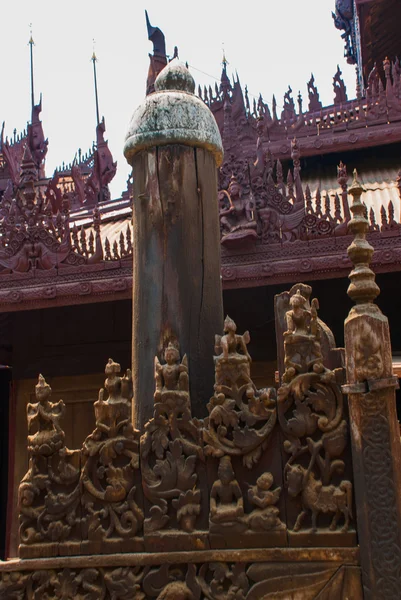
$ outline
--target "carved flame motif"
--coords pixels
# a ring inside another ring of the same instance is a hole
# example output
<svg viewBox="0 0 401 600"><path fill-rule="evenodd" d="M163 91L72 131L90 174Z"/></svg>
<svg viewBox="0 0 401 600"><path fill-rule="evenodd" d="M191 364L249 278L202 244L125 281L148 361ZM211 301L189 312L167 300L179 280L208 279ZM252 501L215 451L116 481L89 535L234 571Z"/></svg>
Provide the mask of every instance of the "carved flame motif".
<svg viewBox="0 0 401 600"><path fill-rule="evenodd" d="M225 455L234 456L242 456L244 464L249 468L258 461L268 442L269 436L276 422L275 391L271 389L257 390L250 376L251 358L246 348L250 340L248 331L242 336L236 334L236 324L227 316L224 326L224 336L216 336L215 352L219 354L215 357L215 392L208 405L209 417L205 421L205 427L203 431L203 439L206 444L205 454L217 457Z"/></svg>
<svg viewBox="0 0 401 600"><path fill-rule="evenodd" d="M155 361L155 379L156 383L154 417L145 426L145 432L141 438L141 464L143 491L151 506L148 517L144 524L145 533L157 531L166 527L174 517L175 525L187 532L193 531L200 511L201 493L197 486L196 466L198 458L202 459L201 433L196 420L192 419L189 392L187 356L180 363L179 345L170 341L164 353L166 364L161 364L156 356Z"/></svg>
<svg viewBox="0 0 401 600"><path fill-rule="evenodd" d="M134 483L134 476L139 467L139 432L132 428L131 418L132 379L130 370L124 377L119 377L120 365L109 358L105 371L106 375L105 388L100 390L98 400L94 405L96 420L96 427L92 434L85 440L82 452L84 464L81 473L81 483L83 491L82 502L84 509L84 516L82 520L84 539L95 540L106 540L116 538L129 538L137 535L143 523L143 513L136 503L136 487ZM105 389L108 393L108 398L104 399Z"/></svg>
<svg viewBox="0 0 401 600"><path fill-rule="evenodd" d="M329 370L324 366L321 345L321 326L317 317L318 302L315 298L310 304L298 288L289 299L290 309L286 313L287 329L284 333L285 370L278 393L278 416L280 425L287 439L284 443L284 449L290 456L285 467L286 482L290 496L301 495L302 507L294 526L294 532L299 530L305 517L310 513L312 518L312 531L317 532L317 518L320 513L334 514L330 527L331 530L336 530L340 514L344 517L343 531L347 532L352 514L352 483L343 479L337 486L333 484L333 477L343 474L345 465L342 457L348 441L347 423L344 417L343 399L338 382L341 375L341 369Z"/></svg>

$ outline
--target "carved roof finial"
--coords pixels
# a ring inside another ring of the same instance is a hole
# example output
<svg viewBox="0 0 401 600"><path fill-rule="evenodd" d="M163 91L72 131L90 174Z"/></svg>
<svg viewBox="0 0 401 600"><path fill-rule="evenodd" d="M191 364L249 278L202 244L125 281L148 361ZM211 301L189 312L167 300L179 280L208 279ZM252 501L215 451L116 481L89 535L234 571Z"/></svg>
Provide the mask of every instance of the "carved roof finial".
<svg viewBox="0 0 401 600"><path fill-rule="evenodd" d="M354 240L348 248L348 255L354 266L349 276L351 282L347 291L351 299L355 301L357 305L366 304L372 304L381 291L375 281L375 274L369 267L374 250L367 240L366 235L369 230L369 223L365 215L365 207L361 200L361 196L364 190L358 179L358 175L356 169L354 169L353 176L353 181L349 191L352 197L352 203L350 210L353 216L349 223L349 229L355 236Z"/></svg>
<svg viewBox="0 0 401 600"><path fill-rule="evenodd" d="M153 27L150 23L148 13L145 9L145 15L148 34L148 38L153 44L153 54L157 55L166 56L165 37L162 31L157 27Z"/></svg>

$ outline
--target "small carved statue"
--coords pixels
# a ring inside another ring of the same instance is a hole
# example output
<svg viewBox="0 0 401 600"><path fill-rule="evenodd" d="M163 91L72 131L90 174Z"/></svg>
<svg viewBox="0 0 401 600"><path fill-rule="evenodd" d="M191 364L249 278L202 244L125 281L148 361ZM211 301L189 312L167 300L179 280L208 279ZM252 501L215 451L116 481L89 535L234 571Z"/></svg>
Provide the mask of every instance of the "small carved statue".
<svg viewBox="0 0 401 600"><path fill-rule="evenodd" d="M288 330L284 332L284 336L292 335L307 336L309 335L310 318L311 316L309 311L305 308L306 302L306 298L301 293L299 289L290 299L291 310L286 313L286 318Z"/></svg>
<svg viewBox="0 0 401 600"><path fill-rule="evenodd" d="M178 342L174 342L170 341L164 353L164 357L166 364L162 365L157 357L155 357L155 373L156 389L154 395L155 401L161 401L164 395L170 395L171 391L179 391L188 393L189 389L188 366L187 356L185 354L180 364L180 355Z"/></svg>
<svg viewBox="0 0 401 600"><path fill-rule="evenodd" d="M250 340L249 332L247 331L242 335L237 335L236 333L237 327L234 321L228 316L227 316L224 322L224 336L215 335L215 350L216 354L222 353L224 359L233 359L240 358L242 362L244 355L250 363L252 361L247 349L247 344L249 344Z"/></svg>
<svg viewBox="0 0 401 600"><path fill-rule="evenodd" d="M125 403L131 401L132 397L132 375L130 370L128 369L124 377L120 377L121 368L120 364L113 361L110 357L105 368L106 379L104 384L109 396L107 400L108 404L113 404L121 402ZM104 401L104 389L101 389L99 393L99 400Z"/></svg>
<svg viewBox="0 0 401 600"><path fill-rule="evenodd" d="M251 196L244 198L242 192L241 187L234 175L232 176L227 190L222 190L219 195L220 201L220 216L222 228L222 244L232 246L256 240L257 236L257 225L254 214L255 209L254 202ZM228 207L223 206L225 197L228 201Z"/></svg>
<svg viewBox="0 0 401 600"><path fill-rule="evenodd" d="M310 309L307 308L307 301L298 288L296 293L291 296L290 301L291 309L286 313L287 329L284 333L285 361L286 371L283 377L284 382L290 381L297 373L309 371L310 368L316 373L322 373L324 369L322 362L322 357L320 343L320 331L318 323L317 312L319 306L317 299L312 299Z"/></svg>
<svg viewBox="0 0 401 600"><path fill-rule="evenodd" d="M218 470L218 479L214 482L211 490L210 505L210 532L215 533L233 532L237 533L245 531L246 527L244 520L244 510L242 493L232 467L230 456L223 456L220 460Z"/></svg>
<svg viewBox="0 0 401 600"><path fill-rule="evenodd" d="M46 382L43 376L39 375L38 383L35 388L35 394L38 402L34 404L30 403L27 406L28 434L28 452L37 453L45 455L52 454L64 445L64 433L60 426L60 422L64 415L65 411L65 403L61 400L55 403L49 401L52 392L51 388Z"/></svg>
<svg viewBox="0 0 401 600"><path fill-rule="evenodd" d="M248 500L257 507L248 517L248 524L250 528L255 531L266 531L277 530L286 528L285 524L279 519L279 509L275 506L279 500L281 491L281 487L277 487L274 491L270 489L273 483L273 476L270 472L266 472L257 478L256 485L251 487L248 491Z"/></svg>

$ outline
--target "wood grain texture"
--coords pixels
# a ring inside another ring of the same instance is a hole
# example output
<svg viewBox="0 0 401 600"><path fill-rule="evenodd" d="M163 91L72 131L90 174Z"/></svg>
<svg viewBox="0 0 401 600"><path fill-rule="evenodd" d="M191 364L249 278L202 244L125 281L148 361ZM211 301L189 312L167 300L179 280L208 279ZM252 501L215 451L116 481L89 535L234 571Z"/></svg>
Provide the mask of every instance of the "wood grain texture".
<svg viewBox="0 0 401 600"><path fill-rule="evenodd" d="M133 296L133 363L134 397L133 417L135 426L142 427L152 416L153 400L149 393L153 386L153 364L155 355L159 355L170 339L179 340L182 354L188 354L189 365L191 402L194 416L205 416L205 406L213 390L214 373L212 360L214 335L222 330L222 300L220 270L220 247L218 230L216 167L213 158L204 150L177 145L152 149L135 157L133 164L134 188L133 219L134 223Z"/></svg>

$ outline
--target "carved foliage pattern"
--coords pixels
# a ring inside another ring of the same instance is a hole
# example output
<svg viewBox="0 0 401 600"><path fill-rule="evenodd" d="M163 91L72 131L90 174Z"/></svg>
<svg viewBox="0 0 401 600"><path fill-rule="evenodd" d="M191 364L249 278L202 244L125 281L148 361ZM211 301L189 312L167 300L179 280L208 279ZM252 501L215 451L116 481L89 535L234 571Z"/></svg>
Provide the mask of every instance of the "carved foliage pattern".
<svg viewBox="0 0 401 600"><path fill-rule="evenodd" d="M187 356L181 359L177 340L171 338L164 352L164 361L155 360L154 416L145 426L141 440L131 424L132 381L130 372L120 377L120 365L110 359L106 366L106 382L95 405L96 428L85 441L81 452L66 450L60 422L65 404L49 402L50 389L42 377L36 387L37 403L28 406L30 469L20 484L21 547L27 557L29 545L38 556L38 543L75 541L94 551L99 543L110 550L129 551L141 550L149 537L179 531L190 534L196 530L224 536L242 532L244 546L266 542L251 540L252 532L275 531L278 545L286 545L285 524L280 497L300 497L301 509L293 526L294 531L300 530L306 518L310 518L313 533L323 524L322 514L332 516L330 530L347 532L352 518L352 483L341 477L345 470L344 453L348 439L348 426L339 385L343 370L325 368L321 340L323 326L317 317L317 299L309 303L308 285L289 295L290 310L285 311L287 330L284 334L285 370L278 394L278 409L274 389L257 389L250 376L249 333L237 335L235 322L226 317L223 335L216 336L215 379L214 394L208 405L209 416L202 422L191 417ZM278 414L279 427L285 436L284 450L287 455L283 478L269 449ZM48 548L50 555L65 553L66 548ZM238 470L246 474L247 490L238 474ZM206 519L209 511L209 529Z"/></svg>
<svg viewBox="0 0 401 600"><path fill-rule="evenodd" d="M358 600L362 599L359 567L340 567L337 562L330 565L326 563L318 564L299 563L295 570L290 564L246 563L213 562L201 564L185 564L137 567L73 568L39 570L35 572L13 572L0 574L0 593L2 600L194 600L256 600L260 598L277 598L294 597L301 589L307 599L320 598L323 588L337 598L348 597Z"/></svg>
<svg viewBox="0 0 401 600"><path fill-rule="evenodd" d="M84 538L94 541L98 540L134 538L140 530L143 522L143 512L137 504L137 490L133 479L139 467L139 432L133 429L131 419L132 380L130 370L125 377L119 377L120 365L109 358L106 370L105 388L109 395L107 399L104 399L105 389L100 390L98 401L94 404L96 419L96 427L92 434L85 440L82 451L83 463L81 474L83 517L82 521Z"/></svg>
<svg viewBox="0 0 401 600"><path fill-rule="evenodd" d="M285 315L288 329L284 333L284 361L285 369L278 395L278 416L281 428L285 436L284 449L289 456L285 466L285 473L289 497L301 497L301 509L293 527L294 533L300 530L306 517L311 517L312 532L318 532L318 515L329 514L332 518L329 529L335 532L341 526L341 531L347 532L352 518L352 483L344 478L335 486L334 482L345 470L344 454L348 441L348 427L344 412L344 402L340 388L342 369L330 370L324 366L321 344L322 329L317 316L318 304L316 298L309 303L308 286L300 286L289 298L289 309Z"/></svg>
<svg viewBox="0 0 401 600"><path fill-rule="evenodd" d="M149 515L144 524L145 533L156 532L172 524L187 532L193 531L200 511L200 500L201 496L196 469L198 460L203 460L203 451L201 443L201 432L196 420L192 418L189 394L188 369L186 355L180 363L179 347L177 343L170 341L165 351L166 364L162 365L155 358L155 377L156 383L154 417L145 426L145 431L141 438L141 461L142 483L144 494L151 505Z"/></svg>
<svg viewBox="0 0 401 600"><path fill-rule="evenodd" d="M51 388L40 374L36 390L36 403L27 405L29 469L19 485L20 527L20 539L23 544L37 544L43 542L51 542L56 543L70 538L79 518L79 451L68 451L64 443L64 433L59 424L65 410L65 406L62 400L56 403L50 402Z"/></svg>

